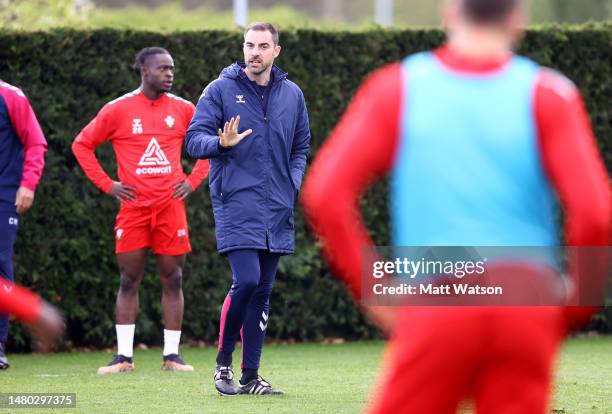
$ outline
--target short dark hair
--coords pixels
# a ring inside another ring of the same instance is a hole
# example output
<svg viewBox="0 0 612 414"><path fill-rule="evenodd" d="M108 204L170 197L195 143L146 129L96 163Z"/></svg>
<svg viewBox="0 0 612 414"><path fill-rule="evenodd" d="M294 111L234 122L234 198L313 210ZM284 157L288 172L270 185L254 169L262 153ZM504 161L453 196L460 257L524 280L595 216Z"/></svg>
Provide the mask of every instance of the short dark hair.
<svg viewBox="0 0 612 414"><path fill-rule="evenodd" d="M268 31L271 33L274 44L277 45L279 44L279 34L277 30L271 23L265 22L253 22L247 26L244 32L244 37L250 30L257 31Z"/></svg>
<svg viewBox="0 0 612 414"><path fill-rule="evenodd" d="M140 71L145 64L148 57L159 54L165 54L170 55L170 53L165 49L161 47L147 47L140 50L135 56L135 61L133 67L135 71Z"/></svg>
<svg viewBox="0 0 612 414"><path fill-rule="evenodd" d="M520 0L461 0L463 9L467 17L476 23L498 23L510 15L520 3Z"/></svg>

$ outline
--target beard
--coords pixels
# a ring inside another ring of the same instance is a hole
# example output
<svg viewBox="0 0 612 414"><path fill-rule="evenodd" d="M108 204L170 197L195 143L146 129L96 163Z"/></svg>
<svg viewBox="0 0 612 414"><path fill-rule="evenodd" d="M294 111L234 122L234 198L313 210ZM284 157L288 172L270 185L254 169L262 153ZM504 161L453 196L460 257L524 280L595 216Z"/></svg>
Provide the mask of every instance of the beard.
<svg viewBox="0 0 612 414"><path fill-rule="evenodd" d="M168 86L163 84L159 86L158 91L158 92L162 93L166 93L171 91L172 87L172 85Z"/></svg>
<svg viewBox="0 0 612 414"><path fill-rule="evenodd" d="M271 65L272 64L266 64L265 62L261 61L259 68L253 68L252 64L249 61L248 66L249 70L252 74L256 75L260 75L266 71Z"/></svg>

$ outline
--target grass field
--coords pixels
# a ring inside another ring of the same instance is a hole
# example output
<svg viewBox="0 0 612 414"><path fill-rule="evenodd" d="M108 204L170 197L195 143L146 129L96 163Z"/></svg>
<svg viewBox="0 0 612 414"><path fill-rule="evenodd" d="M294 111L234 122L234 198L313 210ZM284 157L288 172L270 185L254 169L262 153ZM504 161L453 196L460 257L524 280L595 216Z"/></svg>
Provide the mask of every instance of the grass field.
<svg viewBox="0 0 612 414"><path fill-rule="evenodd" d="M48 356L34 355L11 355L12 369L0 373L0 392L38 393L71 392L77 394L77 408L52 411L72 413L246 413L359 413L367 400L369 389L374 381L384 344L380 342L361 342L335 345L311 344L289 345L267 345L264 354L262 375L276 386L285 390L287 395L279 397L255 397L247 396L228 398L217 396L212 385L212 367L216 350L212 348L182 350L183 356L197 368L195 373L169 373L160 371L161 358L159 349L135 352L137 370L133 373L102 377L95 374L95 369L109 361L112 355L102 352L57 354ZM553 407L557 414L612 413L612 337L574 338L566 343L561 358ZM47 413L51 411L28 409L18 412ZM0 409L0 413L10 411Z"/></svg>

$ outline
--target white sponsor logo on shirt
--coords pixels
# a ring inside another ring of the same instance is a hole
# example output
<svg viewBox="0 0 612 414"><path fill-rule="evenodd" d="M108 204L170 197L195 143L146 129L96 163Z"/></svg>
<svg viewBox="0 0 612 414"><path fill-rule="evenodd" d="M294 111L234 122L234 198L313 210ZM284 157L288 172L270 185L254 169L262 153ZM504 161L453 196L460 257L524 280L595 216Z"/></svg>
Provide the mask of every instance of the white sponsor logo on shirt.
<svg viewBox="0 0 612 414"><path fill-rule="evenodd" d="M236 95L236 103L241 103L243 104L247 102L244 99L244 95Z"/></svg>
<svg viewBox="0 0 612 414"><path fill-rule="evenodd" d="M136 175L164 174L168 174L172 172L172 167L161 147L154 136L150 141L138 164L140 166L136 170Z"/></svg>

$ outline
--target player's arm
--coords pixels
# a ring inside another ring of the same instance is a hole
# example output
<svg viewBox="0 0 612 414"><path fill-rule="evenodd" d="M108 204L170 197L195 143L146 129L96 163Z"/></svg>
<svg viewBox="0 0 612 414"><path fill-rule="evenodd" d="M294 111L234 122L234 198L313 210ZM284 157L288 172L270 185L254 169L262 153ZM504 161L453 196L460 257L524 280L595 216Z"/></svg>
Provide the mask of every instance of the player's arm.
<svg viewBox="0 0 612 414"><path fill-rule="evenodd" d="M39 316L42 305L42 301L37 295L30 291L17 285L11 283L2 277L0 277L0 313L9 314L24 322L34 322Z"/></svg>
<svg viewBox="0 0 612 414"><path fill-rule="evenodd" d="M208 176L210 168L209 160L198 160L189 176L188 175L187 180L191 185L194 190L201 184L204 179Z"/></svg>
<svg viewBox="0 0 612 414"><path fill-rule="evenodd" d="M197 160L195 165L190 175L182 182L177 183L174 185L174 189L173 198L178 199L184 199L194 191L195 191L202 182L208 175L210 169L208 160Z"/></svg>
<svg viewBox="0 0 612 414"><path fill-rule="evenodd" d="M225 148L221 145L220 136L228 132L228 123L223 123L224 116L223 111L221 93L218 85L218 81L214 81L206 87L200 98L196 107L196 111L187 132L185 140L185 147L188 154L192 157L198 159L207 159L216 158L231 151L231 148Z"/></svg>
<svg viewBox="0 0 612 414"><path fill-rule="evenodd" d="M45 154L47 150L47 143L44 136L35 114L27 98L20 90L16 90L16 92L7 96L8 111L11 123L16 133L24 148L24 167L20 186L17 193L15 205L19 214L23 214L32 206L35 192L41 178L45 163Z"/></svg>
<svg viewBox="0 0 612 414"><path fill-rule="evenodd" d="M197 160L193 169L189 175L186 180L191 186L194 191L202 182L208 175L210 169L210 165L208 160ZM191 120L195 114L195 107L190 103L188 110L188 119Z"/></svg>
<svg viewBox="0 0 612 414"><path fill-rule="evenodd" d="M299 192L301 186L302 180L306 166L307 159L311 138L308 113L305 100L303 95L300 90L300 100L298 110L298 117L290 158L290 163L291 177L294 185L297 192Z"/></svg>
<svg viewBox="0 0 612 414"><path fill-rule="evenodd" d="M565 214L565 236L568 246L609 246L612 226L612 196L605 166L597 148L595 137L583 102L578 91L569 80L551 71L544 71L539 77L535 98L535 107L541 155L544 168L557 194ZM608 261L605 249L590 248L582 249L578 248L570 251L570 273L577 289L574 297L570 299L569 304L586 304L580 299L587 295L590 301L605 289ZM596 309L591 307L570 307L566 308L566 320L568 329L575 328L587 322Z"/></svg>
<svg viewBox="0 0 612 414"><path fill-rule="evenodd" d="M322 244L322 249L335 275L343 280L357 300L361 297L361 255L364 248L373 245L358 208L359 198L373 182L388 173L392 166L398 140L399 113L401 109L402 72L399 64L393 64L378 70L364 82L333 132L318 153L307 176L301 199L308 221Z"/></svg>
<svg viewBox="0 0 612 414"><path fill-rule="evenodd" d="M106 193L123 201L135 200L134 187L128 186L116 181L112 180L103 169L95 155L95 149L107 141L112 134L114 128L110 112L104 107L100 112L76 137L72 145L72 151L88 178L101 190Z"/></svg>
<svg viewBox="0 0 612 414"><path fill-rule="evenodd" d="M183 182L177 183L174 186L173 198L182 199L186 198L190 194L197 189L204 179L208 176L210 167L208 160L197 160L194 167L188 177ZM184 115L188 126L190 120L193 119L195 108L194 104L189 103L189 105L185 107L185 111Z"/></svg>
<svg viewBox="0 0 612 414"><path fill-rule="evenodd" d="M55 343L61 336L64 330L64 322L58 311L52 306L40 299L37 295L25 288L15 285L0 276L0 313L9 314L25 323L35 339L37 348L42 351L50 350Z"/></svg>
<svg viewBox="0 0 612 414"><path fill-rule="evenodd" d="M610 243L612 212L612 200L609 182L605 166L597 147L596 141L585 106L578 91L571 82L555 72L547 70L540 75L535 98L536 114L542 160L546 172L559 198L566 215L566 241L569 246L606 246Z"/></svg>

